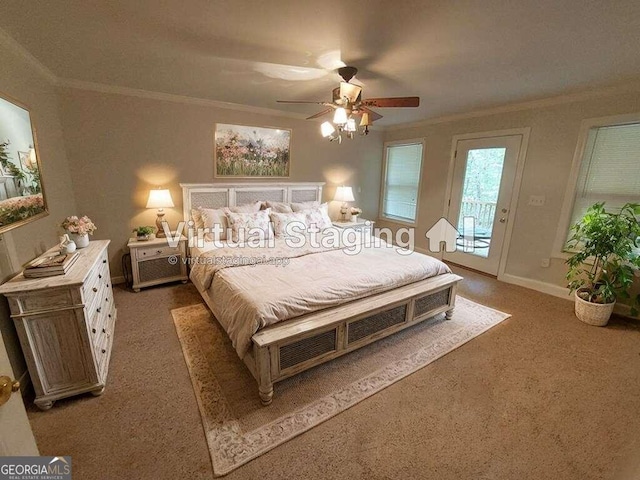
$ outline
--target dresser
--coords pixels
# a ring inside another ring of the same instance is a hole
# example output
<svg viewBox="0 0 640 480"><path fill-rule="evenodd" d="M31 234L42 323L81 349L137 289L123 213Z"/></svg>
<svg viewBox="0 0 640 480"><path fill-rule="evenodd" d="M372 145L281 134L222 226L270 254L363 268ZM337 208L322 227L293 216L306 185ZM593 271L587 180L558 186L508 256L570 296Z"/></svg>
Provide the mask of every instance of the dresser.
<svg viewBox="0 0 640 480"><path fill-rule="evenodd" d="M79 258L66 274L29 280L20 274L0 286L0 293L7 297L36 395L35 404L43 410L51 408L55 400L87 392L97 396L101 394L105 388L112 345L116 314L107 255L108 240L90 241L88 247L78 250Z"/></svg>

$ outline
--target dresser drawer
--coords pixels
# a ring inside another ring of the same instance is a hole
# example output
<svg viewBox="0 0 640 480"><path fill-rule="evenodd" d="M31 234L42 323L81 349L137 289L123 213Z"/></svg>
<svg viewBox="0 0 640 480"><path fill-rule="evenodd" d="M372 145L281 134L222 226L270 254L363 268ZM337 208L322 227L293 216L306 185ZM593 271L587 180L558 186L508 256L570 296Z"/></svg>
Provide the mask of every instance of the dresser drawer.
<svg viewBox="0 0 640 480"><path fill-rule="evenodd" d="M180 255L181 251L179 247L171 247L167 245L165 246L158 246L146 248L139 248L135 249L137 260L142 260L163 257L174 255Z"/></svg>
<svg viewBox="0 0 640 480"><path fill-rule="evenodd" d="M89 305L92 303L93 299L103 285L110 283L110 278L108 265L106 262L106 252L100 260L85 282L82 288L83 290L83 296L85 305Z"/></svg>

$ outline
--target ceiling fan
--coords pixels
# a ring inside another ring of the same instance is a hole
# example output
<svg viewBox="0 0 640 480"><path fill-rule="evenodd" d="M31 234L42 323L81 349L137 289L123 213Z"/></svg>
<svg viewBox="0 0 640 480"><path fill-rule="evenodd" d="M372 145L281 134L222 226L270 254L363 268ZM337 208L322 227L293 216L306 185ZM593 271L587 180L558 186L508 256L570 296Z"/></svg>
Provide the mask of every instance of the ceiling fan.
<svg viewBox="0 0 640 480"><path fill-rule="evenodd" d="M356 124L356 117L360 117L360 126L364 135L368 134L370 125L383 116L368 108L372 107L384 108L397 107L419 107L419 97L391 97L362 99L362 87L350 82L358 72L357 68L350 66L338 68L338 73L343 80L332 92L332 102L306 101L290 101L278 100L278 103L301 104L316 104L328 107L324 110L307 118L314 119L334 112L333 122L324 122L321 126L322 135L332 141L336 139L341 142L341 133L346 132L348 137L352 138L357 129Z"/></svg>

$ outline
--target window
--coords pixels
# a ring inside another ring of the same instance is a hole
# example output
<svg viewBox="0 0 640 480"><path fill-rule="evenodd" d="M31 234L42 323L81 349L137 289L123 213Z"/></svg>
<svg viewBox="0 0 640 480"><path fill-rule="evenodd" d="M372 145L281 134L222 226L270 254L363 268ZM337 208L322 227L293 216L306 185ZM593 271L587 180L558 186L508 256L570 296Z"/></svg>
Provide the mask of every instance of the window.
<svg viewBox="0 0 640 480"><path fill-rule="evenodd" d="M579 172L570 224L571 226L579 220L590 206L597 202L605 202L608 210L618 208L628 202L640 202L640 123L633 124L596 127L589 130L585 149Z"/></svg>
<svg viewBox="0 0 640 480"><path fill-rule="evenodd" d="M586 120L584 121L567 193L555 245L554 252L563 252L572 225L579 221L590 206L598 202L605 202L606 210L613 210L629 202L640 202L640 115L634 114Z"/></svg>
<svg viewBox="0 0 640 480"><path fill-rule="evenodd" d="M385 163L384 180L382 196L382 217L397 220L414 223L416 218L423 149L423 141L413 141L409 142L400 142L385 144Z"/></svg>

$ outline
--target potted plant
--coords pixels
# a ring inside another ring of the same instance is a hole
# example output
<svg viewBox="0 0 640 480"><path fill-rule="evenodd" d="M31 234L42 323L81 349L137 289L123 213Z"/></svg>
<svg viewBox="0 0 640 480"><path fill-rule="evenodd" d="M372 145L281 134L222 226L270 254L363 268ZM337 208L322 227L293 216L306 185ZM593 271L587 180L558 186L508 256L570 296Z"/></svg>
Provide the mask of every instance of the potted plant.
<svg viewBox="0 0 640 480"><path fill-rule="evenodd" d="M137 240L140 241L146 241L150 239L155 230L155 228L151 226L139 226L134 229L133 232L135 232L137 236Z"/></svg>
<svg viewBox="0 0 640 480"><path fill-rule="evenodd" d="M567 250L575 252L566 262L569 267L567 278L571 292L575 292L575 312L577 317L584 322L592 325L603 326L607 324L618 298L631 299L630 293L635 273L640 267L639 247L640 223L637 217L640 213L640 204L627 203L618 212L609 212L605 210L604 203L596 203L588 209L583 218L572 227L571 236L567 243ZM640 303L640 294L631 303L631 315L637 316Z"/></svg>
<svg viewBox="0 0 640 480"><path fill-rule="evenodd" d="M351 219L353 222L357 222L358 218L358 216L362 213L362 209L361 209L357 207L351 207L350 209Z"/></svg>
<svg viewBox="0 0 640 480"><path fill-rule="evenodd" d="M89 235L92 235L97 228L90 218L86 216L79 217L77 216L69 216L62 222L61 227L65 229L69 236L76 244L77 248L83 248L89 245Z"/></svg>

